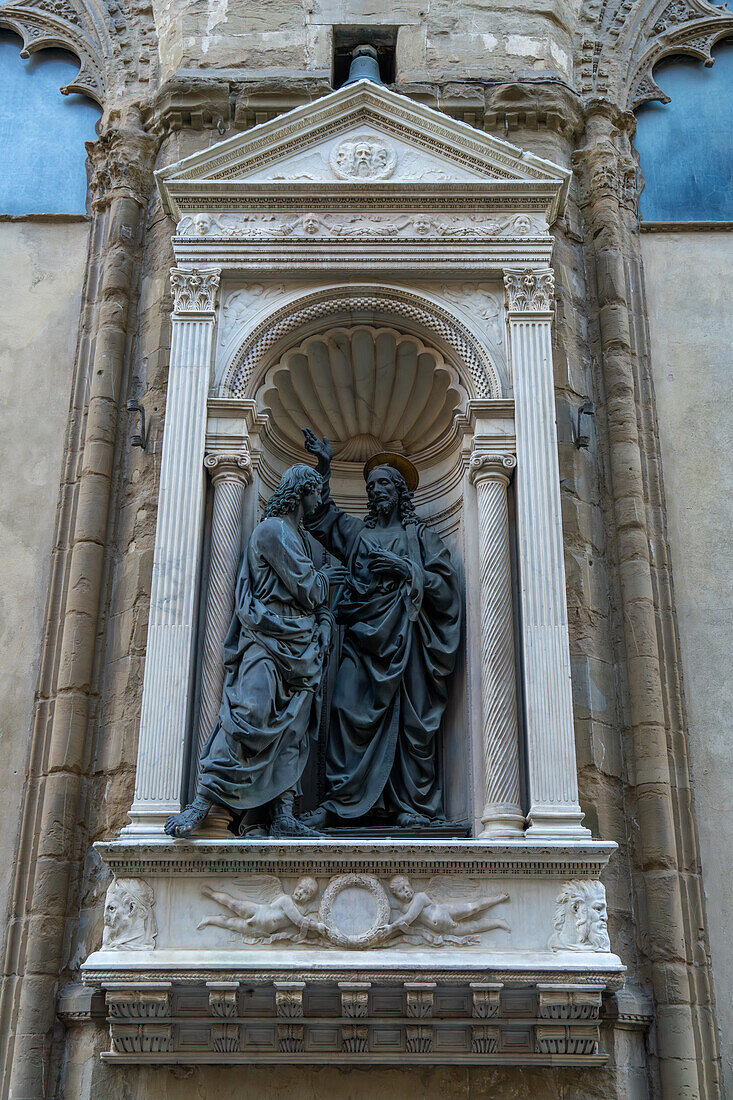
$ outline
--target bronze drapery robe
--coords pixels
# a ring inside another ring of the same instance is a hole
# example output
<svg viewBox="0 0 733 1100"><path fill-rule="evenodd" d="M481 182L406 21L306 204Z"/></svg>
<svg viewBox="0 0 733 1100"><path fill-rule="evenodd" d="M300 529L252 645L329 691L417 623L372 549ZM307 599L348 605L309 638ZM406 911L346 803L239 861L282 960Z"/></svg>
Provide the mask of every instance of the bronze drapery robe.
<svg viewBox="0 0 733 1100"><path fill-rule="evenodd" d="M318 735L319 703L324 661L316 640L319 623L332 615L328 607L328 578L313 565L306 535L279 517L263 519L251 536L238 573L234 614L224 646L225 678L222 703L216 724L202 752L198 794L239 814L262 805L298 785L308 757L310 738Z"/></svg>
<svg viewBox="0 0 733 1100"><path fill-rule="evenodd" d="M391 528L367 528L364 522L341 511L330 498L305 520L306 529L350 569L350 578L340 594L335 616L345 628L341 657L332 700L326 760L327 796L322 806L342 818L355 819L374 811L417 813L438 821L443 817L442 782L437 756L439 729L447 698L446 679L454 668L461 630L461 602L457 577L445 544L423 524ZM411 579L375 577L370 567L370 551L375 548L389 550L409 562Z"/></svg>

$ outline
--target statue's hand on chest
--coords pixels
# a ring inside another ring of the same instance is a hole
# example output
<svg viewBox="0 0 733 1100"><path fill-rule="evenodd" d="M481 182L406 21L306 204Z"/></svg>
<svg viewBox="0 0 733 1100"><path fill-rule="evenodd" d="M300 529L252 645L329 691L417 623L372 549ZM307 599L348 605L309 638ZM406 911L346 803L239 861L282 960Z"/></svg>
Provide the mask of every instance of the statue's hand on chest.
<svg viewBox="0 0 733 1100"><path fill-rule="evenodd" d="M391 591L398 587L404 582L410 579L411 573L410 567L407 561L391 551L381 548L374 548L369 555L369 567L377 591Z"/></svg>

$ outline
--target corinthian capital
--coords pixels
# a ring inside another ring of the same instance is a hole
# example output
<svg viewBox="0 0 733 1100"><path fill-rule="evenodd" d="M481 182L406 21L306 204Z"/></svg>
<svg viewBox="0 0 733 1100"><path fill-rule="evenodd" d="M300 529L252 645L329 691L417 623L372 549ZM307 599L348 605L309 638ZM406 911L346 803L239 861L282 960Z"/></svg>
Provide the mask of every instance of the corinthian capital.
<svg viewBox="0 0 733 1100"><path fill-rule="evenodd" d="M472 483L476 484L485 480L503 480L507 485L517 464L516 455L508 453L476 451L472 455L469 462L469 476Z"/></svg>
<svg viewBox="0 0 733 1100"><path fill-rule="evenodd" d="M94 209L104 208L117 194L131 198L141 206L146 206L152 186L154 161L159 142L158 138L130 124L107 129L97 140L85 143L92 170L91 188Z"/></svg>
<svg viewBox="0 0 733 1100"><path fill-rule="evenodd" d="M507 310L511 312L547 312L551 310L554 294L554 275L552 270L538 271L530 270L506 272L504 276Z"/></svg>
<svg viewBox="0 0 733 1100"><path fill-rule="evenodd" d="M188 269L172 268L170 277L174 300L174 313L210 313L214 311L220 279L220 269Z"/></svg>
<svg viewBox="0 0 733 1100"><path fill-rule="evenodd" d="M249 484L252 476L252 464L248 453L243 452L216 452L208 453L204 459L204 466L208 471L214 484L221 480L230 479Z"/></svg>

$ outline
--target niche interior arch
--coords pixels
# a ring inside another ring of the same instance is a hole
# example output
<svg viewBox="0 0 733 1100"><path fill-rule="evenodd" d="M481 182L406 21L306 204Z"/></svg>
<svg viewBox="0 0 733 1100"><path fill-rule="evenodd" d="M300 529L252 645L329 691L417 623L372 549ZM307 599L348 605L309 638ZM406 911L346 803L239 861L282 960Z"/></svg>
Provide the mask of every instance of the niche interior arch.
<svg viewBox="0 0 733 1100"><path fill-rule="evenodd" d="M224 373L219 394L223 398L252 398L268 369L285 350L295 331L303 339L327 326L358 323L392 326L435 344L447 360L456 364L469 399L499 399L504 396L500 377L487 351L464 323L451 312L420 295L405 290L361 285L336 289L331 288L307 295L278 309L265 318L247 335Z"/></svg>

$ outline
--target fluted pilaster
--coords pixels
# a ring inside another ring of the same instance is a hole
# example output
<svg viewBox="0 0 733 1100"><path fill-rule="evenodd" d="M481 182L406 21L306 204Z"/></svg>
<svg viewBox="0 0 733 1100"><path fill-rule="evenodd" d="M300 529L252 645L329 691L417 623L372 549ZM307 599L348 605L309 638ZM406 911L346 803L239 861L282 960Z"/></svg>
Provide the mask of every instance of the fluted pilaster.
<svg viewBox="0 0 733 1100"><path fill-rule="evenodd" d="M540 837L586 837L578 797L561 518L559 475L551 338L553 279L552 271L520 271L505 274L515 397L515 415L518 465L516 482L523 663L529 799L529 835Z"/></svg>
<svg viewBox="0 0 733 1100"><path fill-rule="evenodd" d="M219 270L186 270L173 268L170 276L175 299L152 584L134 801L127 833L158 834L168 814L180 809L186 735L190 709L191 666L196 622L196 596L201 560L204 503L204 460L207 397L213 342L215 300L219 281Z"/></svg>
<svg viewBox="0 0 733 1100"><path fill-rule="evenodd" d="M478 508L483 752L485 802L482 817L482 837L520 837L525 826L521 805L511 568L507 490L516 463L515 455L507 453L489 453L478 450L471 455L469 477L476 487Z"/></svg>

